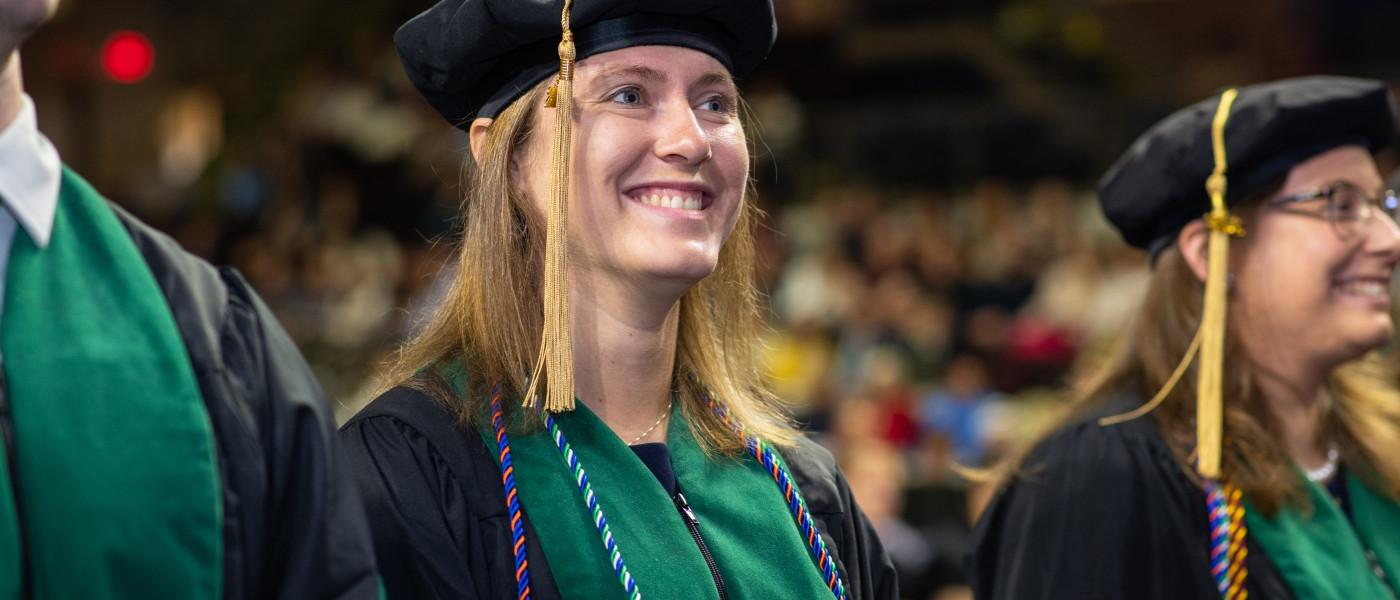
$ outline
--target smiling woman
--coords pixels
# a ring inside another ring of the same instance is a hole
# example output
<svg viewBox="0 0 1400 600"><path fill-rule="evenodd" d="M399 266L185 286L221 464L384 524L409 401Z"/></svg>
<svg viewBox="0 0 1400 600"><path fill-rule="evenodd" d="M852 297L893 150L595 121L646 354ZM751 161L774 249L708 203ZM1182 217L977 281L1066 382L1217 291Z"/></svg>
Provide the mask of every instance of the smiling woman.
<svg viewBox="0 0 1400 600"><path fill-rule="evenodd" d="M1400 234L1391 193L1384 193L1372 152L1391 143L1396 127L1394 104L1384 83L1318 76L1235 89L1177 112L1144 133L1102 180L1099 195L1107 216L1130 243L1151 251L1154 262L1150 292L1118 354L1090 386L1065 423L1003 470L999 493L978 523L972 562L974 589L983 598L1393 598L1400 559L1400 391L1374 354L1394 336L1389 282L1400 258Z"/></svg>
<svg viewBox="0 0 1400 600"><path fill-rule="evenodd" d="M576 71L575 104L578 123L570 190L570 224L571 256L578 268L571 273L570 288L583 291L636 289L639 277L658 293L678 297L716 268L721 248L733 232L744 203L749 161L747 140L737 112L737 91L723 64L707 54L675 46L638 46L600 54L581 61ZM541 215L546 214L551 163L547 141L553 137L555 123L537 110L531 128L535 134L521 152L517 184ZM491 119L478 119L471 127L474 148L484 144Z"/></svg>
<svg viewBox="0 0 1400 600"><path fill-rule="evenodd" d="M895 598L894 571L829 454L796 432L760 377L754 350L761 325L752 278L756 210L746 196L751 162L735 82L760 63L776 35L771 2L650 2L644 14L626 2L588 2L574 9L556 2L446 0L403 26L395 38L411 80L446 118L469 132L471 151L462 243L452 290L423 334L408 343L386 375L391 388L343 427L342 436L369 509L381 573L389 596L411 598Z"/></svg>

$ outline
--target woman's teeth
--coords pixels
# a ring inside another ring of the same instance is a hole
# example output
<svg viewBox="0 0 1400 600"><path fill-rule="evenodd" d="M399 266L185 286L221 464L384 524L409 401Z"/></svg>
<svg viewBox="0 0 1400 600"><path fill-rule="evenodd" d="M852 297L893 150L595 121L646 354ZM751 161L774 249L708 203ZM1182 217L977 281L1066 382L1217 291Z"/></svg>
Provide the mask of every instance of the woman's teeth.
<svg viewBox="0 0 1400 600"><path fill-rule="evenodd" d="M687 210L700 210L702 205L699 196L660 195L652 194L650 195L643 195L638 198L643 203L653 206Z"/></svg>
<svg viewBox="0 0 1400 600"><path fill-rule="evenodd" d="M1386 297L1389 293L1389 285L1383 282L1367 280L1368 281L1350 281L1342 283L1339 287L1344 293L1361 296L1372 297Z"/></svg>

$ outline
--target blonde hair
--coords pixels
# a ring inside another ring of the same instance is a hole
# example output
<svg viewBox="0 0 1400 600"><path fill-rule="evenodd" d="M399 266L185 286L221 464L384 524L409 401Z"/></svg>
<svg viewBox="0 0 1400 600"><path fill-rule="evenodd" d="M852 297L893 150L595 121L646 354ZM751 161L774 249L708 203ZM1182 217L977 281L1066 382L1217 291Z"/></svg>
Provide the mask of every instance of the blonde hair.
<svg viewBox="0 0 1400 600"><path fill-rule="evenodd" d="M1161 252L1152 274L1146 297L1129 331L1110 360L1083 383L1068 411L1055 427L1084 417L1112 397L1128 390L1148 399L1162 389L1196 335L1203 308L1203 285L1174 245ZM1279 431L1255 384L1254 370L1243 355L1237 333L1226 327L1222 396L1224 400L1224 440L1222 450L1222 475L1241 489L1256 507L1270 516L1285 505L1308 508L1302 478L1278 438ZM1344 461L1375 488L1395 499L1400 499L1400 462L1389 458L1400 455L1400 396L1394 375L1374 352L1335 370L1328 379L1332 402L1325 417L1324 434L1336 442ZM1184 472L1195 479L1193 452L1195 441L1195 381L1198 371L1194 363L1159 406L1146 418L1154 419ZM998 468L973 475L1002 483L1022 471L1022 462L1039 440L1021 449ZM1259 196L1246 202L1241 214L1247 217L1257 208Z"/></svg>
<svg viewBox="0 0 1400 600"><path fill-rule="evenodd" d="M406 385L426 391L455 410L464 423L482 423L491 386L501 385L509 397L519 397L527 388L526 377L538 354L543 318L541 294L544 244L544 219L511 181L512 163L533 134L532 127L548 81L533 88L502 111L489 126L477 162L468 157L464 161L463 229L451 288L422 331L404 344L381 378L388 386ZM755 259L754 230L763 215L745 194L735 228L721 249L715 270L681 297L674 380L680 406L704 450L731 454L743 449L743 441L706 407L701 394L710 393L727 410L729 419L749 433L777 445L791 445L798 437L780 401L768 390L760 366L760 337L765 325L760 312L760 296L753 282ZM467 369L471 387L464 397L455 394L433 370L459 363Z"/></svg>

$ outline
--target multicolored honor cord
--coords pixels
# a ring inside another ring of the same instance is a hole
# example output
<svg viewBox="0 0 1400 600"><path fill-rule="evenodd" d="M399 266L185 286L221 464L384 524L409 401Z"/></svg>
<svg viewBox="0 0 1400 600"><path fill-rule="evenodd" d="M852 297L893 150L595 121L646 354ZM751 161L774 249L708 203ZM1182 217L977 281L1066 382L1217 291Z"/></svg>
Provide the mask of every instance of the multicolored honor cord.
<svg viewBox="0 0 1400 600"><path fill-rule="evenodd" d="M1242 493L1237 487L1212 479L1204 481L1210 530L1210 556L1211 572L1222 598L1226 600L1244 600L1249 596L1245 587L1247 572L1245 563L1247 548L1245 542L1247 531L1244 521L1244 508L1241 503Z"/></svg>
<svg viewBox="0 0 1400 600"><path fill-rule="evenodd" d="M703 398L710 409L727 425L745 437L746 448L770 474L781 491L795 522L815 561L824 581L836 600L847 599L843 581L825 544L787 467L777 459L771 447L756 438L746 435L730 421L727 412L706 393ZM511 527L518 600L531 598L525 537L515 481L508 436L505 432L501 388L497 385L491 393L491 420L502 470L502 483L509 512ZM592 517L621 584L630 599L638 600L642 597L635 580L626 566L612 534L602 507L589 482L587 473L558 425L550 414L545 412L546 427L579 486L580 493Z"/></svg>
<svg viewBox="0 0 1400 600"><path fill-rule="evenodd" d="M708 393L704 391L702 398L713 413L728 426L745 439L746 448L770 474L787 501L789 510L826 584L836 600L843 600L847 598L844 584L826 545L808 511L802 497L785 464L778 460L770 446L755 437L748 435L736 424L731 422L727 411L715 401Z"/></svg>
<svg viewBox="0 0 1400 600"><path fill-rule="evenodd" d="M514 480L509 439L505 431L501 399L502 393L499 385L494 387L491 396L491 418L502 470L502 481L512 527L512 539L518 600L529 600L530 596L528 561L526 557L525 540L517 491ZM621 584L630 600L641 600L642 596L632 575L626 566L602 508L592 489L586 472L555 420L545 412L546 425L577 484L601 537L602 542Z"/></svg>
<svg viewBox="0 0 1400 600"><path fill-rule="evenodd" d="M494 431L502 473L502 483L508 508L512 534L512 544L517 585L517 599L522 600L530 599L531 594L523 525L514 477L514 472L509 441L505 433L501 403L501 387L496 385L491 392L491 420Z"/></svg>
<svg viewBox="0 0 1400 600"><path fill-rule="evenodd" d="M544 414L547 427L577 484L584 501L600 534L602 543L613 567L626 593L631 600L640 600L642 596L633 577L624 562L600 503L593 491L586 472L552 415L547 410Z"/></svg>

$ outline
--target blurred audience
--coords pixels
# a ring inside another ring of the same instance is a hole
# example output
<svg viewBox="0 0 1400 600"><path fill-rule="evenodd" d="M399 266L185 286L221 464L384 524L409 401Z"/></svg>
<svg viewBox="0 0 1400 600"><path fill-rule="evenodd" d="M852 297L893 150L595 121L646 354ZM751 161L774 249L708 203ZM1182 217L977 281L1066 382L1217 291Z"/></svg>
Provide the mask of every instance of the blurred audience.
<svg viewBox="0 0 1400 600"><path fill-rule="evenodd" d="M971 487L958 470L989 465L1036 431L1062 402L1072 373L1101 350L1123 326L1146 281L1145 260L1126 249L1102 221L1091 193L1049 177L1023 186L988 178L964 190L887 190L861 185L821 190L807 197L767 198L778 237L769 254L780 265L770 283L773 324L767 363L776 391L796 407L798 416L837 457L900 570L904 597L918 599L971 597L962 582L961 561L969 530L990 490Z"/></svg>

